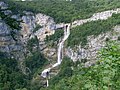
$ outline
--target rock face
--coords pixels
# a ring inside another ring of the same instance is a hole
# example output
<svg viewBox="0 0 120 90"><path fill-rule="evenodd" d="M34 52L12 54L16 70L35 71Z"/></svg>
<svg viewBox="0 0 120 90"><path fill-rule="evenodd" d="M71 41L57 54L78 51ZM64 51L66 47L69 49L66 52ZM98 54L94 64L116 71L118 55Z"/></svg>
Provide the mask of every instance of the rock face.
<svg viewBox="0 0 120 90"><path fill-rule="evenodd" d="M105 11L98 13L93 14L93 16L87 19L81 20L77 20L73 22L72 23L72 27L77 27L75 26L81 25L88 22L99 20L105 20L112 16L113 14L117 14L120 13L120 8L117 8L117 9Z"/></svg>
<svg viewBox="0 0 120 90"><path fill-rule="evenodd" d="M39 41L39 47L42 53L46 55L50 60L51 58L55 53L57 51L52 49L53 48L48 48L45 42L44 41L44 40L46 37L47 36L54 34L56 27L56 25L53 19L53 18L50 17L46 15L39 13L35 15L31 12L25 12L24 10L24 14L26 15L22 16L23 23L21 23L22 28L21 33L23 37L23 42L27 44L27 41L30 39L35 37L36 36ZM41 27L39 28L38 29L38 30L34 32L34 30L37 26L38 25Z"/></svg>
<svg viewBox="0 0 120 90"><path fill-rule="evenodd" d="M29 39L30 41L30 39L35 37L36 35L39 40L39 44L40 48L41 51L45 50L43 51L48 52L46 51L52 52L53 55L55 50L51 49L52 50L48 49L44 50L45 48L46 48L46 43L45 45L44 39L46 38L47 34L48 36L54 34L55 30L53 29L56 29L56 25L53 19L53 18L50 17L46 15L40 13L36 14L36 15L31 12L25 11L23 11L23 16L19 15L21 14L13 15L12 16L12 11L10 10L8 10L8 5L5 3L1 1L0 4L0 6L3 11L5 15L10 15L12 19L13 18L16 19L18 21L22 21L20 25L21 26L21 30L20 31L14 30L11 29L4 21L0 20L0 52L4 52L8 53L8 55L15 58L19 60L23 60L24 59L23 56L24 58L24 53L29 52L26 50L26 46ZM14 39L11 34L12 31L14 31L15 35L15 38L18 40L14 40ZM33 32L34 30L37 26L37 25L42 26L35 32ZM50 53L49 54L46 56L50 56ZM19 52L20 54L16 53Z"/></svg>
<svg viewBox="0 0 120 90"><path fill-rule="evenodd" d="M54 19L50 17L41 13L40 13L36 15L36 23L42 26L47 25L55 24L54 20L52 20ZM50 28L52 28L51 26Z"/></svg>
<svg viewBox="0 0 120 90"><path fill-rule="evenodd" d="M1 45L0 50L3 52L7 52L5 51L9 52L9 48L10 47L6 46L10 44L9 40L10 41L12 37L10 37L10 33L9 29L6 25L6 24L1 21L0 22L0 47Z"/></svg>
<svg viewBox="0 0 120 90"><path fill-rule="evenodd" d="M24 42L28 42L27 41L30 37L31 34L33 34L33 30L36 26L35 22L36 24L35 19L35 15L34 17L33 13L24 11L23 13L26 14L20 18L22 19L21 26L22 27L21 31L22 37L23 35Z"/></svg>
<svg viewBox="0 0 120 90"><path fill-rule="evenodd" d="M83 48L83 47L80 46L82 45L76 46L73 48L68 47L65 51L66 51L66 55L71 58L74 62L78 60L83 62L87 62L85 64L86 68L88 66L90 66L95 63L97 59L98 51L99 50L106 45L106 41L110 39L111 40L118 40L118 38L120 35L120 26L115 26L113 31L101 34L100 35L96 37L92 36L88 36L88 41L87 45Z"/></svg>
<svg viewBox="0 0 120 90"><path fill-rule="evenodd" d="M21 35L19 31L17 30L13 30L10 28L11 27L7 25L4 21L5 20L0 19L0 52L2 52L6 53L6 55L10 56L8 57L16 58L18 60L23 60L24 58L23 49L23 45L21 41ZM0 2L0 5L1 9L7 9L2 11L5 13L3 14L7 15L11 15L12 13L12 11L11 10L7 10L8 7L8 5L6 3L2 2ZM11 34L14 33L14 36Z"/></svg>
<svg viewBox="0 0 120 90"><path fill-rule="evenodd" d="M42 26L42 28L38 30L35 34L38 38L40 41L44 41L44 40L46 37L47 36L54 34L55 30L54 32L55 27L55 23L53 19L53 18L50 17L46 15L40 13L36 15L36 23L41 26Z"/></svg>
<svg viewBox="0 0 120 90"><path fill-rule="evenodd" d="M8 56L18 59L21 59L19 58L23 59L23 55L22 57L23 54L19 54L23 52L20 52L23 50L23 46L20 39L19 34L19 31L13 31L15 32L17 33L15 34L19 36L16 37L17 41L13 39L12 35L11 37L11 33L13 30L7 25L3 22L5 21L0 20L0 52L4 52L7 53Z"/></svg>
<svg viewBox="0 0 120 90"><path fill-rule="evenodd" d="M92 36L88 36L88 40L86 41L88 41L87 45L83 48L80 46L82 45L76 46L73 48L68 47L65 51L67 56L71 58L74 61L78 61L76 60L84 61L84 63L87 59L87 63L86 61L85 66L90 66L95 63L97 59L98 51L99 49L105 46L106 42L107 39L116 40L117 40L117 39L119 36L120 35L119 26L117 26L115 27L113 32L109 32L101 34L97 37ZM72 26L73 28L79 25L85 24L85 23L98 20L105 20L112 16L113 14L117 14L120 13L120 8L117 8L117 9L105 11L98 13L93 14L93 16L87 19L81 20L77 20L73 22L72 21Z"/></svg>
<svg viewBox="0 0 120 90"><path fill-rule="evenodd" d="M44 40L46 37L47 36L54 34L55 30L59 29L64 27L64 23L56 24L54 21L54 19L46 15L39 13L35 15L31 12L25 11L23 11L24 15L22 16L18 14L19 15L12 15L12 12L9 10L5 10L6 9L8 8L8 5L3 2L0 2L0 6L2 10L4 10L4 13L6 15L11 15L11 18L13 18L17 20L22 20L21 25L22 28L20 32L16 30L13 30L16 34L17 42L11 35L11 33L12 29L7 25L4 21L0 20L0 51L2 52L6 52L10 55L18 59L23 59L24 55L23 53L26 53L26 45L28 40L36 36L39 40L39 46L41 51L45 52L45 54L49 57L54 56L52 55L57 55L56 53L56 49L52 48L48 48L44 41ZM117 39L120 33L117 32L119 32L119 26L116 26L114 32L115 33L117 33L116 35L111 35L113 32L109 32L104 34L101 34L97 37L92 36L88 36L88 44L83 49L80 45L78 46L73 47L75 48L71 48L69 47L65 49L65 54L69 57L74 61L86 59L88 60L92 60L93 62L94 63L97 57L96 55L98 50L102 47L105 46L105 42L106 38ZM118 9L106 11L100 13L96 13L91 17L87 19L81 20L77 20L73 22L72 23L72 28L77 27L75 26L81 25L88 22L92 21L99 20L99 19L104 20L112 16L113 13L118 14L116 13L120 13L120 9L118 7ZM37 25L42 26L40 27L39 27L37 31L33 32ZM21 54L16 54L16 52L19 53ZM88 65L88 64L89 63L85 64ZM116 31L117 29L118 31Z"/></svg>
<svg viewBox="0 0 120 90"><path fill-rule="evenodd" d="M24 14L26 15L22 16L23 23L21 23L22 28L22 32L21 32L24 38L28 39L31 35L32 38L34 33L35 37L36 35L37 37L40 41L44 41L44 40L46 37L47 36L54 34L56 27L56 25L53 19L53 18L50 17L46 15L39 13L35 15L31 12L28 12L24 11ZM37 31L33 32L34 30L37 26L38 24L40 27Z"/></svg>
<svg viewBox="0 0 120 90"><path fill-rule="evenodd" d="M9 6L5 3L1 1L0 0L0 5L1 9L7 9L8 7Z"/></svg>

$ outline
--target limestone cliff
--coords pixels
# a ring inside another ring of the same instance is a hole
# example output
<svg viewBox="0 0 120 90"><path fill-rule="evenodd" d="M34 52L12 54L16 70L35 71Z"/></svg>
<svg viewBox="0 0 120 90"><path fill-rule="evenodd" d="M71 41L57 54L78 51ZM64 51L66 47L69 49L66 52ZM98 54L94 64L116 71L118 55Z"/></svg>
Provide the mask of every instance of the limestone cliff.
<svg viewBox="0 0 120 90"><path fill-rule="evenodd" d="M0 6L2 14L6 15L5 17L6 19L8 15L9 17L10 18L20 22L19 26L21 27L20 30L15 29L13 28L5 22L5 21L1 16L0 23L0 52L8 53L5 55L18 60L18 61L22 61L23 64L25 58L30 55L31 55L30 51L28 49L28 41L32 39L33 38L37 37L37 38L39 41L39 47L42 53L49 57L49 55L52 51L53 55L56 51L55 49L46 48L47 46L44 40L46 37L47 36L54 34L55 30L56 29L60 27L57 27L54 21L54 19L48 16L41 13L35 14L31 12L27 11L23 11L22 14L22 16L20 13L16 14L12 13L12 11L8 9L9 5L1 1L0 4ZM21 68L25 68L24 65L20 64L22 65ZM35 49L36 46L32 47L31 48ZM33 29L37 28L37 30L36 31ZM40 27L37 27L38 26ZM47 53L48 52L50 53Z"/></svg>
<svg viewBox="0 0 120 90"><path fill-rule="evenodd" d="M21 21L20 26L21 26L21 30L19 31L11 28L4 20L0 19L0 52L4 52L8 54L7 55L13 58L15 58L19 60L23 60L25 59L25 55L30 55L30 52L27 47L27 42L31 39L37 37L37 38L39 41L39 47L41 52L50 60L56 59L57 55L57 50L56 48L47 46L47 45L44 40L45 40L46 36L53 35L57 29L62 28L64 27L64 23L57 24L55 23L53 18L49 16L45 15L41 13L35 14L29 11L24 11L23 10L22 15L18 13L17 15L14 15L11 10L8 9L8 5L3 2L0 2L0 6L2 11L5 15L9 15L14 19L17 21ZM119 36L120 33L119 26L115 26L113 32L102 33L96 37L92 36L88 36L87 39L88 43L87 44L84 48L80 45L73 47L75 48L66 47L63 54L71 58L74 61L78 61L76 60L82 61L83 59L89 61L84 64L87 66L88 66L95 63L97 56L97 52L100 48L104 46L107 38L114 39L116 40ZM77 20L73 22L72 23L72 28L76 27L76 26L84 24L88 22L99 20L105 20L112 16L113 13L116 13L114 14L120 13L120 9L118 7L118 9L106 11L104 12L92 14L94 15L90 18L82 20ZM12 34L14 31L14 37ZM36 46L32 47L35 48ZM114 32L114 36L113 34Z"/></svg>
<svg viewBox="0 0 120 90"><path fill-rule="evenodd" d="M120 33L120 26L118 25L113 28L115 30L105 33L101 33L100 35L96 36L96 37L92 35L93 36L88 36L87 41L88 41L87 45L86 45L83 47L80 45L73 47L75 48L71 48L69 47L64 50L66 51L65 54L74 61L74 62L80 60L78 61L85 62L85 66L88 67L86 66L90 66L94 64L95 64L96 60L98 60L97 55L98 55L98 51L103 47L105 46L107 41L110 40L118 40Z"/></svg>

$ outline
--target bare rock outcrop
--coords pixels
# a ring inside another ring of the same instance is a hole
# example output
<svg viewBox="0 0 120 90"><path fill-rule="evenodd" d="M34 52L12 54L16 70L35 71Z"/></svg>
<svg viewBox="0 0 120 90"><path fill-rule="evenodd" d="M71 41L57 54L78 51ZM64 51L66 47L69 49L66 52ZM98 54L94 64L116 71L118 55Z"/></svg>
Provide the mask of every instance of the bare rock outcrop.
<svg viewBox="0 0 120 90"><path fill-rule="evenodd" d="M25 57L21 56L23 55L23 46L21 42L20 33L19 31L15 30L12 30L4 21L0 20L0 52L8 53L7 54L7 55L13 58L19 59L23 59ZM14 31L16 34L15 38L16 36L16 40L11 36L11 32L13 32Z"/></svg>
<svg viewBox="0 0 120 90"><path fill-rule="evenodd" d="M66 51L66 55L71 58L74 62L80 60L78 61L86 62L85 64L86 68L88 66L92 66L90 65L95 64L95 63L98 58L98 54L99 56L98 51L103 47L105 47L107 39L108 40L118 40L118 38L120 35L120 26L115 26L113 31L105 33L103 33L97 36L98 37L92 36L88 36L87 41L88 39L88 42L86 46L82 47L80 46L82 45L76 46L73 48L68 47L65 51Z"/></svg>

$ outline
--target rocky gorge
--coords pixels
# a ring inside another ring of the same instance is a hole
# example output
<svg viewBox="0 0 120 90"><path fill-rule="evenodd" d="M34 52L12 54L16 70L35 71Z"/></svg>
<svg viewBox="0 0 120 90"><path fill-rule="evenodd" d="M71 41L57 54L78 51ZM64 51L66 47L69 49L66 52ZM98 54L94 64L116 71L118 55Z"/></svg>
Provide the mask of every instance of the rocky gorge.
<svg viewBox="0 0 120 90"><path fill-rule="evenodd" d="M54 35L54 34L57 30L62 28L63 29L65 25L65 23L61 23L57 24L52 17L46 15L41 13L35 14L31 12L27 11L22 11L23 15L17 14L18 15L13 14L11 10L9 10L8 6L6 3L2 2L0 2L0 5L1 9L5 15L10 15L10 17L17 20L18 21L23 21L21 22L20 22L21 30L12 29L9 25L7 25L5 21L1 18L0 21L0 52L8 53L6 54L7 56L5 57L9 57L17 59L17 60L21 62L20 67L23 73L26 73L26 67L24 63L24 59L32 54L31 52L27 47L28 41L32 39L33 38L37 37L38 42L39 40L39 46L33 45L33 51L36 50L36 47L39 47L40 52L44 54L49 61L50 62L50 66L52 65L56 62L57 54L57 48L48 46L46 42L45 41L46 37L49 36ZM63 53L64 51L63 57L65 56L69 57L72 61L77 62L75 61L85 62L85 67L88 67L94 64L96 64L95 63L97 59L97 54L100 49L106 45L106 40L109 39L114 40L118 40L120 33L120 26L118 25L117 25L113 27L113 31L111 31L104 33L99 34L101 35L96 36L92 35L87 37L87 45L83 47L81 45L77 45L73 47L62 46L64 47ZM98 13L93 14L93 16L87 19L73 21L71 24L71 28L85 24L88 22L90 22L100 20L104 20L108 19L114 14L119 14L120 12L120 8L118 8L116 9L110 10ZM11 33L14 32L15 34L14 38ZM49 67L49 65L46 65L44 69L48 67ZM61 41L61 37L59 41L57 44Z"/></svg>

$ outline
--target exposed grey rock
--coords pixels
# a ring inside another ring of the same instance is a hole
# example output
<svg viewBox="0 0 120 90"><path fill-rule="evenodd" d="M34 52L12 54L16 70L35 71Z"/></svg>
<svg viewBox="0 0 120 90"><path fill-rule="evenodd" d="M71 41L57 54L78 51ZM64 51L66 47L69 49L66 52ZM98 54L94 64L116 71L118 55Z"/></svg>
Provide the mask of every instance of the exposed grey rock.
<svg viewBox="0 0 120 90"><path fill-rule="evenodd" d="M54 29L60 29L64 27L64 23L59 23L61 24L56 24Z"/></svg>
<svg viewBox="0 0 120 90"><path fill-rule="evenodd" d="M0 5L1 9L7 9L8 7L8 5L2 1L0 1Z"/></svg>
<svg viewBox="0 0 120 90"><path fill-rule="evenodd" d="M10 55L14 52L17 52L13 54L14 58L18 59L22 59L25 57L17 57L15 54L18 53L18 54L22 52L23 53L24 52L22 43L20 39L20 35L18 30L12 30L4 21L0 20L0 52L4 52L8 54L9 55ZM11 31L14 31L16 34L15 39L16 37L17 41L13 39L13 37L11 35Z"/></svg>
<svg viewBox="0 0 120 90"><path fill-rule="evenodd" d="M45 43L46 42L43 41L39 42L39 45L44 45Z"/></svg>
<svg viewBox="0 0 120 90"><path fill-rule="evenodd" d="M86 46L84 46L84 48L80 46L82 45L76 46L73 48L68 47L65 51L66 51L66 55L71 58L74 62L79 60L80 62L82 59L86 59L89 61L85 63L85 65L86 67L91 65L95 63L99 54L98 53L99 50L103 47L105 47L106 43L106 38L109 38L111 40L117 40L120 35L120 26L115 26L113 31L105 33L103 33L97 36L98 37L92 36L88 36L88 40L87 40L88 42Z"/></svg>
<svg viewBox="0 0 120 90"><path fill-rule="evenodd" d="M22 16L22 19L24 23L28 25L28 29L30 30L34 30L32 29L35 28L35 17L33 16Z"/></svg>
<svg viewBox="0 0 120 90"><path fill-rule="evenodd" d="M5 41L6 42L12 40L8 37L10 36L2 37L4 36L0 36L0 42Z"/></svg>
<svg viewBox="0 0 120 90"><path fill-rule="evenodd" d="M33 16L34 14L31 12L27 11L23 11L24 14L27 15Z"/></svg>
<svg viewBox="0 0 120 90"><path fill-rule="evenodd" d="M72 27L77 27L75 26L81 25L88 22L99 20L105 20L112 16L112 14L116 14L120 13L120 8L115 9L106 11L105 11L98 13L93 14L93 16L87 19L79 20L75 20L77 21L72 22Z"/></svg>
<svg viewBox="0 0 120 90"><path fill-rule="evenodd" d="M48 46L45 44L41 45L40 46L40 50L42 51Z"/></svg>
<svg viewBox="0 0 120 90"><path fill-rule="evenodd" d="M0 35L6 35L10 34L9 28L8 28L4 22L0 20Z"/></svg>
<svg viewBox="0 0 120 90"><path fill-rule="evenodd" d="M53 18L50 17L41 13L40 13L36 15L36 20L37 24L42 25L40 26L48 25L48 26L55 23L53 19Z"/></svg>
<svg viewBox="0 0 120 90"><path fill-rule="evenodd" d="M35 34L38 38L40 41L44 41L44 40L46 37L47 36L54 34L55 31L54 30L56 29L56 25L53 19L54 18L52 18L49 16L48 16L40 13L36 14L35 18L36 16L36 23L44 28L40 28L37 32L36 30Z"/></svg>
<svg viewBox="0 0 120 90"><path fill-rule="evenodd" d="M18 15L12 15L11 18L16 19L18 21L22 21L22 17L21 19L20 14L16 14Z"/></svg>
<svg viewBox="0 0 120 90"><path fill-rule="evenodd" d="M19 51L23 50L23 47L19 45L9 45L10 51Z"/></svg>
<svg viewBox="0 0 120 90"><path fill-rule="evenodd" d="M27 52L26 48L23 47L23 44L26 45L28 40L34 37L36 35L39 40L39 46L41 51L45 52L48 57L52 57L55 53L56 55L56 49L48 48L44 41L45 37L46 39L47 34L48 36L54 34L55 30L64 27L64 23L57 24L53 21L55 20L49 16L39 13L35 15L31 12L25 11L23 11L24 14L21 18L19 14L17 15L12 15L11 17L17 20L23 20L23 22L21 24L22 28L20 34L18 33L20 32L15 31L16 35L17 41L16 41L12 38L10 34L11 30L9 26L7 26L4 22L0 20L0 51L10 53L8 54L13 54L14 57L17 57L17 59L23 59L24 55L23 53ZM90 62L86 62L85 65L88 66L92 65L95 61L94 61L97 57L97 51L103 47L105 46L105 42L106 38L109 38L113 40L117 40L117 39L120 34L119 32L120 32L119 26L116 26L114 31L116 32L113 32L118 34L112 35L113 33L109 32L104 34L100 34L100 35L96 37L92 36L88 36L88 42L84 49L80 46L82 45L76 46L73 48L66 48L65 53L68 57L69 57L74 61L78 61L76 60L82 61L82 59L88 59L89 61ZM120 9L119 8L117 9L111 10L98 13L96 13L91 17L87 19L81 20L77 20L73 22L72 23L72 28L78 25L81 25L85 23L97 20L105 20L112 16L113 13L118 14L116 13L120 13ZM3 9L7 9L8 7L8 5L3 2L0 2L0 7ZM43 27L41 28L40 28L34 33L33 34L33 29L35 28L37 24ZM5 10L4 13L7 15L13 13L9 10ZM46 48L49 49L45 51ZM22 35L23 37L20 36ZM35 46L34 48L36 48Z"/></svg>
<svg viewBox="0 0 120 90"><path fill-rule="evenodd" d="M0 52L7 52L7 54L10 53L9 48L8 46L0 46Z"/></svg>
<svg viewBox="0 0 120 90"><path fill-rule="evenodd" d="M31 15L31 12L25 12L25 11L23 12L27 15L22 16L22 18L21 18L23 22L21 24L22 30L21 28L21 33L23 37L23 41L26 42L29 40L30 36L33 37L34 35L33 34L33 30L36 26L35 17L32 13Z"/></svg>
<svg viewBox="0 0 120 90"><path fill-rule="evenodd" d="M4 12L5 15L9 15L13 13L12 12L11 10L6 10L1 12Z"/></svg>

